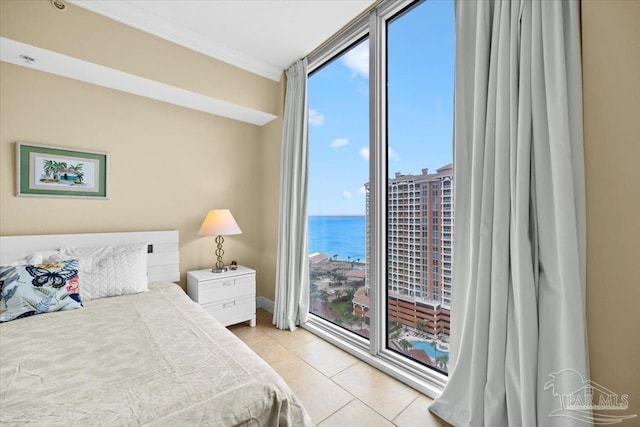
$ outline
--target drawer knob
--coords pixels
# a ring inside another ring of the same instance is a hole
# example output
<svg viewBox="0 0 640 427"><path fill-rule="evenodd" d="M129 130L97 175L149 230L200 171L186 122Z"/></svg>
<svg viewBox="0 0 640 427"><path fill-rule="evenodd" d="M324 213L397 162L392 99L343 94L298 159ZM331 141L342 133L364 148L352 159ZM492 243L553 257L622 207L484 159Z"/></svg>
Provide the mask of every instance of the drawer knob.
<svg viewBox="0 0 640 427"><path fill-rule="evenodd" d="M235 306L235 301L231 301L233 302L230 302L223 304L223 308L227 308Z"/></svg>
<svg viewBox="0 0 640 427"><path fill-rule="evenodd" d="M234 283L233 279L232 281L223 282L223 285L224 287L233 285Z"/></svg>

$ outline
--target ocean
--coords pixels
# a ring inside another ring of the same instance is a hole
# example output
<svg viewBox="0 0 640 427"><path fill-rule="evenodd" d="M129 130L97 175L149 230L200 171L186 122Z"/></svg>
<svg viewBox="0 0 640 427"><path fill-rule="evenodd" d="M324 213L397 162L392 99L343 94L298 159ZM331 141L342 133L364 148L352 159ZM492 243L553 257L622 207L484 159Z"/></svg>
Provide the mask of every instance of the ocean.
<svg viewBox="0 0 640 427"><path fill-rule="evenodd" d="M365 216L309 216L309 250L310 254L318 252L324 253L330 257L337 255L339 260L356 260L365 261L366 229Z"/></svg>

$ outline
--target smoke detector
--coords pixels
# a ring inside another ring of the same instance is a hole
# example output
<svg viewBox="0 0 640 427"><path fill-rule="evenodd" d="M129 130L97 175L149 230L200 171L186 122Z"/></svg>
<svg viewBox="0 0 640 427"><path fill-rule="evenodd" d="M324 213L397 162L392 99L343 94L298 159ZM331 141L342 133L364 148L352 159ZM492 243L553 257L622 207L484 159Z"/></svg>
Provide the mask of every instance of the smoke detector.
<svg viewBox="0 0 640 427"><path fill-rule="evenodd" d="M67 7L66 3L62 0L51 0L51 5L56 9L60 11L64 11L68 8Z"/></svg>

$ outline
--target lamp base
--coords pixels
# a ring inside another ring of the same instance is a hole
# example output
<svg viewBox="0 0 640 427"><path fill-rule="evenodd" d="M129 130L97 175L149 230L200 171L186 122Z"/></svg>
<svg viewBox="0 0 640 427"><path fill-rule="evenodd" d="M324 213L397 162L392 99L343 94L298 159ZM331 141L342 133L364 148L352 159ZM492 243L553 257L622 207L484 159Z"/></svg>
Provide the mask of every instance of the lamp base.
<svg viewBox="0 0 640 427"><path fill-rule="evenodd" d="M217 261L215 265L212 269L212 273L222 273L228 271L228 268L224 266L223 258L222 257L224 254L222 247L224 240L223 236L217 236L215 239L217 246L215 253L217 257Z"/></svg>

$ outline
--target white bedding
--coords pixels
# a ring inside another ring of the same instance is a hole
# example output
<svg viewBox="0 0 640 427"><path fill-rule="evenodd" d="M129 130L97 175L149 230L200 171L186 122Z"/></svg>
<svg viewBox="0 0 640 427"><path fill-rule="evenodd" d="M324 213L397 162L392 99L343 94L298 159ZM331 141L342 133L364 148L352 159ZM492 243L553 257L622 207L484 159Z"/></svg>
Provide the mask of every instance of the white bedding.
<svg viewBox="0 0 640 427"><path fill-rule="evenodd" d="M298 426L311 425L310 418L288 386L267 364L196 304L192 303L180 288L172 283L150 284L150 292L89 301L83 309L39 315L0 324L0 425L121 425Z"/></svg>

